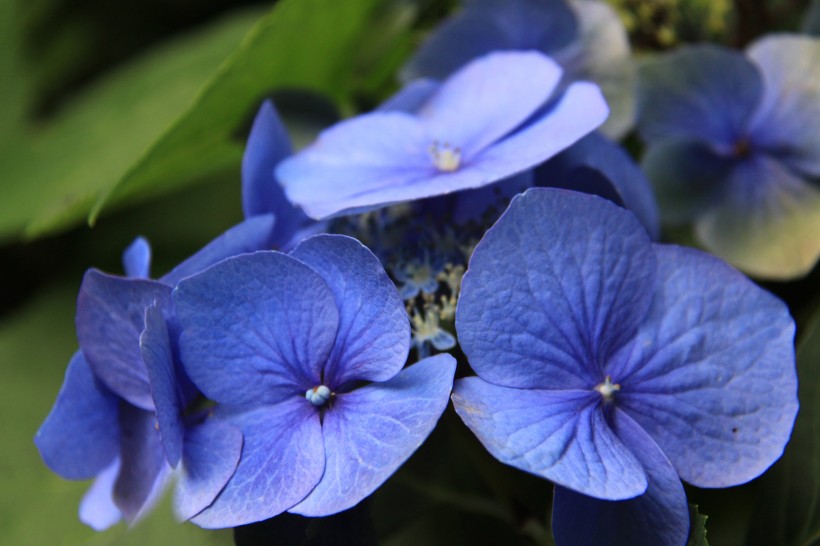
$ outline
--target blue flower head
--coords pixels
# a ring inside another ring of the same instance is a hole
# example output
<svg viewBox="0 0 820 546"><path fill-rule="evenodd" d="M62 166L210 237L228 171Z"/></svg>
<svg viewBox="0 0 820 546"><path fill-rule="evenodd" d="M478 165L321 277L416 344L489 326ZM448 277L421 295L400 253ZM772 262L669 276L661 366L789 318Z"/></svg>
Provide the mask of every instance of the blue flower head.
<svg viewBox="0 0 820 546"><path fill-rule="evenodd" d="M550 108L541 111L561 78L562 68L541 53L530 51L494 53L470 62L426 96L415 113L385 109L345 121L323 132L315 143L279 165L276 174L288 198L312 217L317 219L375 209L384 206L487 185L531 168L564 149L601 124L609 112L597 86L584 82L573 83Z"/></svg>
<svg viewBox="0 0 820 546"><path fill-rule="evenodd" d="M696 237L709 250L751 274L774 279L794 278L808 273L820 256L820 189L816 184L820 174L820 79L820 39L805 36L777 35L761 38L742 53L711 45L689 47L650 62L641 70L639 90L639 130L649 146L643 164L656 189L664 221L672 224L693 223Z"/></svg>
<svg viewBox="0 0 820 546"><path fill-rule="evenodd" d="M405 81L421 78L444 79L473 59L495 51L534 50L550 56L564 69L559 91L574 81L587 80L599 84L612 113L601 130L612 138L620 138L632 128L634 115L634 86L635 72L627 34L620 19L612 7L598 0L464 0L462 9L436 29L403 70L402 76Z"/></svg>
<svg viewBox="0 0 820 546"><path fill-rule="evenodd" d="M459 342L477 376L456 381L453 398L457 413L496 459L556 483L552 525L558 544L684 545L688 532L688 507L680 479L700 487L723 487L741 484L758 476L780 456L789 437L798 407L793 344L794 325L783 304L716 258L696 250L652 243L634 215L600 198L562 190L534 188L514 199L509 209L476 247L465 276L455 317Z"/></svg>
<svg viewBox="0 0 820 546"><path fill-rule="evenodd" d="M206 396L222 405L217 414L243 431L244 445L238 469L213 504L192 520L203 527L230 527L267 519L285 511L310 516L325 516L350 508L374 491L425 440L446 406L455 369L455 360L447 354L426 359L403 370L409 348L409 323L402 300L376 257L355 239L339 235L318 235L305 240L290 253L260 252L229 259L180 283L173 295L181 327L180 350L186 372Z"/></svg>

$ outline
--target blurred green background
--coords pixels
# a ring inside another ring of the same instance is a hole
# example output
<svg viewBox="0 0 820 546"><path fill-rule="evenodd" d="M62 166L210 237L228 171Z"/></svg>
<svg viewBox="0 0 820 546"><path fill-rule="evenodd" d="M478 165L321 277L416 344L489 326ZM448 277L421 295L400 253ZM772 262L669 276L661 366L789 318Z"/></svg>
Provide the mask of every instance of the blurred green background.
<svg viewBox="0 0 820 546"><path fill-rule="evenodd" d="M102 0L0 0L0 364L0 409L4 447L0 454L0 545L127 544L230 544L231 532L207 532L174 522L166 505L129 531L122 524L104 533L95 533L77 521L77 507L87 484L68 482L50 473L42 463L31 439L56 398L68 359L76 348L73 323L75 298L84 270L92 266L119 274L120 253L137 234L148 237L154 249L154 273L160 274L241 219L239 162L252 117L264 97L275 96L298 144L308 142L322 124L372 107L396 88L394 74L425 33L457 4L453 0L283 0L279 3L229 0L153 0L113 2ZM714 40L739 46L766 30L797 28L806 0L611 0L622 15L635 45L643 52L664 50L684 41ZM410 543L421 535L412 530L397 534L396 544ZM426 489L431 502L448 503L449 493ZM733 527L716 523L715 533L733 537ZM739 515L747 526L751 507Z"/></svg>

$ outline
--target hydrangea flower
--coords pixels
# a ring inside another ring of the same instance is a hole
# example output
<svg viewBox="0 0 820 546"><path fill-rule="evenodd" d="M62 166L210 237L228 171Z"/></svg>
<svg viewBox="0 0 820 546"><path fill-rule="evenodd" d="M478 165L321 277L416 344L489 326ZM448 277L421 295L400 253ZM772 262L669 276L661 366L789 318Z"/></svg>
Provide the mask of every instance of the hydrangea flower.
<svg viewBox="0 0 820 546"><path fill-rule="evenodd" d="M463 282L455 320L459 342L477 376L456 381L453 398L457 413L496 459L554 482L553 530L558 544L682 545L688 540L688 507L680 479L700 487L728 487L756 478L780 456L789 437L798 407L793 343L794 325L784 304L716 258L693 249L652 243L634 215L600 198L561 190L535 188L514 199L508 210L475 249Z"/></svg>
<svg viewBox="0 0 820 546"><path fill-rule="evenodd" d="M413 115L397 111L378 111L345 121L321 133L314 144L279 164L276 174L288 198L315 219L370 210L384 206L486 185L531 168L564 149L601 124L607 116L607 107L596 85L584 82L571 84L558 101L531 119L546 103L561 77L562 71L558 65L537 51L494 53L473 61L458 71L427 97L420 109Z"/></svg>
<svg viewBox="0 0 820 546"><path fill-rule="evenodd" d="M96 479L80 506L80 520L101 531L123 518L131 524L147 513L171 479L173 467L179 477L174 505L179 518L188 519L210 503L236 468L242 444L241 432L199 414L184 415L198 395L180 367L176 348L178 332L171 303L171 289L181 279L227 257L270 246L274 221L272 215L255 216L232 228L158 280L149 280L151 251L146 240L139 238L124 252L123 261L128 278L109 275L93 269L86 273L78 298L76 324L80 350L71 358L63 385L52 410L35 436L35 442L48 468L68 479Z"/></svg>
<svg viewBox="0 0 820 546"><path fill-rule="evenodd" d="M186 372L205 395L221 405L217 413L242 430L245 444L237 471L212 505L192 520L205 528L237 526L273 517L285 510L308 516L325 516L350 508L370 494L405 461L430 433L447 404L456 364L450 355L437 355L402 370L409 351L409 325L403 302L375 256L355 239L339 235L318 235L305 240L289 254L269 251L235 257L180 282L173 295L182 331L180 349Z"/></svg>
<svg viewBox="0 0 820 546"><path fill-rule="evenodd" d="M634 121L634 86L635 72L628 38L622 22L612 7L598 0L464 0L464 7L435 30L403 70L402 76L405 81L421 78L444 79L471 60L493 51L524 50L537 50L551 57L561 65L564 71L561 89L573 81L588 80L599 84L612 113L601 129L610 138L620 138L631 129Z"/></svg>
<svg viewBox="0 0 820 546"><path fill-rule="evenodd" d="M688 47L647 64L641 71L639 91L639 130L649 146L643 165L655 185L664 221L673 224L693 223L697 239L709 250L755 276L779 279L799 277L810 271L820 256L820 197L820 133L815 129L820 123L820 39L789 34L764 37L748 46L745 54L710 45Z"/></svg>

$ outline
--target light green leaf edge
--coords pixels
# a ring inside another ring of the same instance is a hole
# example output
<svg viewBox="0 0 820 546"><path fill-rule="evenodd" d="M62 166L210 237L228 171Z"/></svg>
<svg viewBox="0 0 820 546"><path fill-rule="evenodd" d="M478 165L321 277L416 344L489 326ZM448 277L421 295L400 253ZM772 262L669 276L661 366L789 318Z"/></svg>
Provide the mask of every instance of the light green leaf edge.
<svg viewBox="0 0 820 546"><path fill-rule="evenodd" d="M698 506L693 504L689 504L690 528L689 538L687 542L686 546L708 546L706 523L708 516L701 514L698 510Z"/></svg>

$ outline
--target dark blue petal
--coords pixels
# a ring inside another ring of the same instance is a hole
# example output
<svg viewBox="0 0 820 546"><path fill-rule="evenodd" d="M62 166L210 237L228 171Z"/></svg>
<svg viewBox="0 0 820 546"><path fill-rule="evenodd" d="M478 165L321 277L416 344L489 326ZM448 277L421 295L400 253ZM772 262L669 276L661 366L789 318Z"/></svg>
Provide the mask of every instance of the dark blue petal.
<svg viewBox="0 0 820 546"><path fill-rule="evenodd" d="M817 129L820 124L820 38L796 35L775 35L760 39L748 48L748 55L759 68L765 83L763 99L752 123L750 140L757 146L765 149L795 169L813 177L820 177L820 133Z"/></svg>
<svg viewBox="0 0 820 546"><path fill-rule="evenodd" d="M404 304L395 286L385 272L378 258L356 239L340 235L319 235L302 242L290 255L314 270L326 281L334 295L339 314L339 326L333 350L324 367L323 384L334 389L355 380L384 381L394 376L404 365L410 348L410 326Z"/></svg>
<svg viewBox="0 0 820 546"><path fill-rule="evenodd" d="M431 432L448 403L456 362L451 355L442 354L421 361L404 370L391 380L383 383L374 383L351 392L337 395L324 416L323 433L326 456L325 473L314 490L290 511L304 516L327 516L350 508L375 491L424 441Z"/></svg>
<svg viewBox="0 0 820 546"><path fill-rule="evenodd" d="M820 187L797 176L783 164L773 158L757 155L738 163L727 177L722 198L696 220L696 234L707 249L754 276L776 279L790 279L804 276L814 267L820 255Z"/></svg>
<svg viewBox="0 0 820 546"><path fill-rule="evenodd" d="M231 228L208 244L199 251L184 261L159 280L171 286L175 285L183 278L199 272L224 259L238 255L273 248L274 228L279 220L272 215L261 215L250 218Z"/></svg>
<svg viewBox="0 0 820 546"><path fill-rule="evenodd" d="M153 412L142 410L123 403L120 408L121 446L121 468L114 487L114 501L125 519L131 526L147 514L156 503L167 485L171 470L167 464L165 455L157 428L157 421Z"/></svg>
<svg viewBox="0 0 820 546"><path fill-rule="evenodd" d="M176 373L168 330L161 310L153 304L145 309L145 328L140 337L140 350L147 369L161 440L170 467L176 467L182 454L183 429L182 414L184 406L176 380Z"/></svg>
<svg viewBox="0 0 820 546"><path fill-rule="evenodd" d="M179 479L174 498L174 510L178 518L182 520L190 519L210 505L234 473L239 462L243 443L242 433L240 429L214 419L208 419L204 423L186 430L183 456Z"/></svg>
<svg viewBox="0 0 820 546"><path fill-rule="evenodd" d="M606 421L601 406L601 397L596 391L520 389L496 386L476 377L456 380L452 398L457 413L490 453L501 462L537 475L584 494L610 500L631 498L643 493L647 486L644 470L634 455L615 435Z"/></svg>
<svg viewBox="0 0 820 546"><path fill-rule="evenodd" d="M78 296L76 319L77 336L82 350L94 374L114 392L132 404L144 409L154 409L147 372L139 347L139 337L144 327L144 309L155 302L164 310L171 310L170 287L155 281L123 278L109 275L93 269L86 273Z"/></svg>
<svg viewBox="0 0 820 546"><path fill-rule="evenodd" d="M320 480L326 465L319 412L300 393L298 397L289 398L275 405L263 407L231 416L227 421L241 428L244 438L241 460L233 476L213 503L191 521L205 528L233 527L271 518L292 507L304 498Z"/></svg>
<svg viewBox="0 0 820 546"><path fill-rule="evenodd" d="M320 384L322 371L335 341L339 318L334 297L326 282L313 270L293 258L277 252L270 251L248 254L225 260L203 272L182 281L174 292L178 318L183 329L180 340L181 359L189 377L208 398L224 404L240 405L278 402L291 396L304 396L305 390Z"/></svg>
<svg viewBox="0 0 820 546"><path fill-rule="evenodd" d="M457 192L453 197L453 220L458 224L464 224L471 220L479 222L486 213L491 211L499 213L506 209L512 197L524 191L533 185L533 171L526 171L505 179L479 188Z"/></svg>
<svg viewBox="0 0 820 546"><path fill-rule="evenodd" d="M507 211L477 246L463 280L456 316L456 325L459 341L473 368L482 378L495 384L521 388L572 389L592 389L604 379L601 366L611 354L632 337L650 305L655 276L655 258L648 236L633 214L600 198L563 190L534 188L515 198Z"/></svg>
<svg viewBox="0 0 820 546"><path fill-rule="evenodd" d="M383 112L402 112L410 114L415 114L440 86L440 82L429 79L417 79L409 83L394 95L379 106L376 111Z"/></svg>
<svg viewBox="0 0 820 546"><path fill-rule="evenodd" d="M116 457L119 447L118 407L120 400L94 377L82 353L78 351L73 355L66 372L65 379L52 410L37 432L34 441L46 465L53 471L67 479L89 479L100 473Z"/></svg>
<svg viewBox="0 0 820 546"><path fill-rule="evenodd" d="M672 137L701 140L710 144L722 153L731 153L738 142L744 139L749 122L763 95L763 81L758 69L743 54L713 45L685 47L644 64L639 71L638 99L638 127L646 143Z"/></svg>
<svg viewBox="0 0 820 546"><path fill-rule="evenodd" d="M798 406L793 342L794 324L785 305L721 261L705 253L682 247L656 245L659 266L657 287L652 307L637 336L612 362L608 372L623 389L615 395L619 406L641 425L667 455L682 479L700 487L726 487L743 483L759 475L780 456L789 437Z"/></svg>
<svg viewBox="0 0 820 546"><path fill-rule="evenodd" d="M653 183L660 208L663 222L671 225L688 223L696 219L718 203L726 190L728 177L737 163L736 159L721 156L715 153L709 145L698 141L675 139L670 139L649 147L643 159L642 165L647 175Z"/></svg>
<svg viewBox="0 0 820 546"><path fill-rule="evenodd" d="M142 237L137 237L127 249L123 252L123 264L126 276L133 278L139 278L146 279L150 277L151 254L151 249L147 240Z"/></svg>
<svg viewBox="0 0 820 546"><path fill-rule="evenodd" d="M605 544L609 546L683 546L687 541L689 526L689 517L687 501L681 482L667 458L651 438L631 418L619 411L615 411L615 429L618 436L643 465L648 479L647 493L633 499L621 501L606 501L592 498L559 486L555 488L552 523L556 543L562 546L597 546Z"/></svg>
<svg viewBox="0 0 820 546"><path fill-rule="evenodd" d="M113 494L114 485L120 469L120 460L118 456L108 466L101 471L81 500L79 511L79 520L97 531L103 531L119 522L122 518L122 514L114 503Z"/></svg>
<svg viewBox="0 0 820 546"><path fill-rule="evenodd" d="M576 22L573 13L563 0L515 0L493 1L475 0L467 3L464 10L447 21L429 37L401 73L405 81L419 77L443 79L473 59L494 51L503 50L538 50L544 53L551 53L568 44L576 35Z"/></svg>

